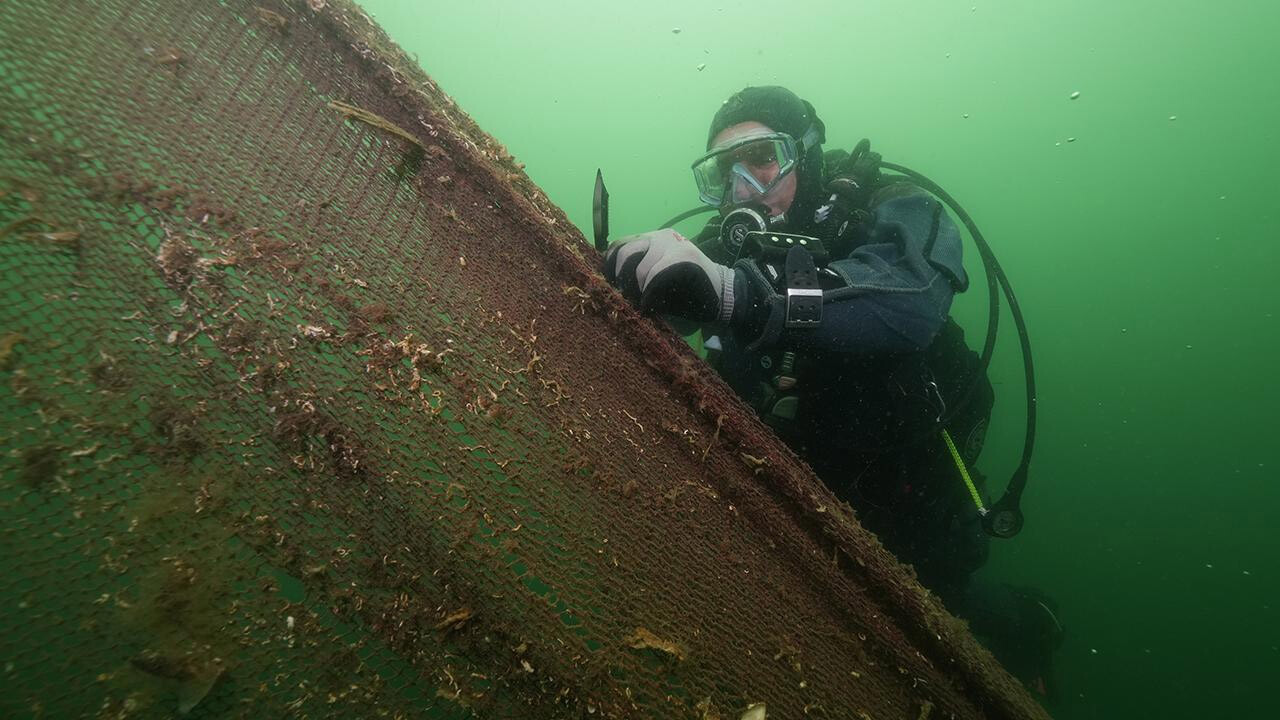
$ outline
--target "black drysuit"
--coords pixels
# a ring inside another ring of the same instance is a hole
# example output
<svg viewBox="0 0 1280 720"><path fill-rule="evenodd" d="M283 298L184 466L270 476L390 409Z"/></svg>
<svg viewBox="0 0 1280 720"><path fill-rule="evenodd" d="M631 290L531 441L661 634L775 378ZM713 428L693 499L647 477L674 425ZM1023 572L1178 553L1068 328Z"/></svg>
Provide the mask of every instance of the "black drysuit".
<svg viewBox="0 0 1280 720"><path fill-rule="evenodd" d="M775 342L751 351L767 314L762 291L741 271L735 273L735 312L730 327L718 336L717 369L840 498L850 503L862 524L871 531L958 615L965 617L1010 669L1026 677L1043 677L1049 657L1025 592L1008 586L976 585L969 576L986 561L989 539L982 529L975 504L936 422L949 416L945 425L981 493L983 477L975 467L995 397L984 373L979 378L979 357L966 347L961 329L948 317L954 294L967 288L960 233L937 199L905 182L878 189L869 203L869 216L851 245L827 264L845 286L825 305L817 328L784 330ZM731 255L719 240L717 218L693 240L711 259L723 264L750 262ZM796 397L794 418L773 417L768 409L782 394ZM780 391L778 377L786 352L791 352L794 387ZM822 237L822 227L792 221L787 231Z"/></svg>

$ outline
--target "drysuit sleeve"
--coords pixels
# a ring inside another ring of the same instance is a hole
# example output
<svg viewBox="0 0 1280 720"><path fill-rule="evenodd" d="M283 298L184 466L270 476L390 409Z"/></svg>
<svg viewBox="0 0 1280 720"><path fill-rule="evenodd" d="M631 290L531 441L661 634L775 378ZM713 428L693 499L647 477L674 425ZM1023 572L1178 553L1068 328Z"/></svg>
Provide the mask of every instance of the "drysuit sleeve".
<svg viewBox="0 0 1280 720"><path fill-rule="evenodd" d="M789 332L788 341L796 347L862 355L886 354L922 350L930 344L945 321L955 293L966 289L968 281L962 266L962 247L959 232L940 202L921 190L885 192L873 208L873 221L866 241L845 257L827 264L846 282L846 287L825 292L821 323L815 328ZM737 319L750 314L759 293L739 271L735 291L746 293Z"/></svg>

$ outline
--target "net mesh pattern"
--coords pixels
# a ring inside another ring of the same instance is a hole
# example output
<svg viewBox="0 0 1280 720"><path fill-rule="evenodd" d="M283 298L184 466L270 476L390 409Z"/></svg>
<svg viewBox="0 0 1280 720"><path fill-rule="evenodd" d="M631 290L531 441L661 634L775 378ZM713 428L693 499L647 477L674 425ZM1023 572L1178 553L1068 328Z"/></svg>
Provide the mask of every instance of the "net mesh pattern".
<svg viewBox="0 0 1280 720"><path fill-rule="evenodd" d="M0 578L0 715L7 717L608 717L737 718L757 702L778 718L1042 717L1031 699L672 334L635 313L596 277L594 251L510 158L349 2L117 0L0 2L0 437L2 445Z"/></svg>

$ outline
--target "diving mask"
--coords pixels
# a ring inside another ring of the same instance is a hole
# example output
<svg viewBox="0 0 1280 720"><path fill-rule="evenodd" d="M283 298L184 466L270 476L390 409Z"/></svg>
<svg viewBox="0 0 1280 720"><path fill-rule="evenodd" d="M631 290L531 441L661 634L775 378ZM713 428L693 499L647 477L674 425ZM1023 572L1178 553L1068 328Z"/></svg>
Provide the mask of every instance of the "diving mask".
<svg viewBox="0 0 1280 720"><path fill-rule="evenodd" d="M799 155L796 141L789 134L774 132L763 132L746 135L716 147L693 163L692 168L702 202L712 206L764 196L795 169Z"/></svg>

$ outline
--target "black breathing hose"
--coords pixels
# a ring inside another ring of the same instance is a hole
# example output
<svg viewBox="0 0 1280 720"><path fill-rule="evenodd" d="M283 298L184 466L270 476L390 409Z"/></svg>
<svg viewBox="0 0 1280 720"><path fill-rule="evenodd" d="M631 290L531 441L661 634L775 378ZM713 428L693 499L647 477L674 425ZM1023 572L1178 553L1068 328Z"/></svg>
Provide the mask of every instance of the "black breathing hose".
<svg viewBox="0 0 1280 720"><path fill-rule="evenodd" d="M669 229L677 223L694 216L705 213L716 211L716 207L703 205L693 208L678 215L663 223L660 229Z"/></svg>
<svg viewBox="0 0 1280 720"><path fill-rule="evenodd" d="M1001 537L1011 537L1021 529L1022 517L1018 504L1027 482L1030 462L1034 447L1036 424L1036 394L1033 362L1029 338L1021 309L1007 277L983 235L966 211L941 187L923 175L903 166L882 161L881 167L905 176L946 203L955 213L971 234L982 258L987 277L990 299L989 322L987 335L980 361L983 373L988 368L995 343L999 311L999 296L995 289L998 284L1009 304L1009 308L1018 333L1024 368L1026 387L1026 428L1022 457L1004 494L992 507L992 514L1006 514L1005 518L996 516L988 526L988 530ZM973 384L965 394L973 392Z"/></svg>

